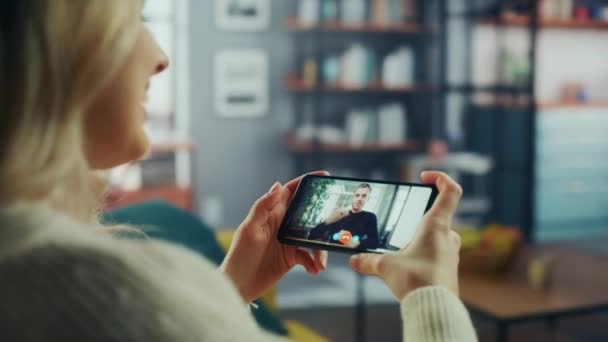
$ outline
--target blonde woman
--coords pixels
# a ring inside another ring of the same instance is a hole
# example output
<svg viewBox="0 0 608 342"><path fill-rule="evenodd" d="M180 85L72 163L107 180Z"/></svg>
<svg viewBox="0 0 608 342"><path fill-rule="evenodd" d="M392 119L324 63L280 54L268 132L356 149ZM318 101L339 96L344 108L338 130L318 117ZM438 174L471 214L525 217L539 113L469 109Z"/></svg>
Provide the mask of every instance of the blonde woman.
<svg viewBox="0 0 608 342"><path fill-rule="evenodd" d="M92 176L92 170L109 168L141 157L149 146L142 130L144 115L142 106L151 77L167 69L169 62L140 20L141 0L4 0L0 6L0 253L0 341L271 341L280 339L260 330L250 315L247 303L272 286L292 267L302 264L311 275L326 269L327 253L306 251L278 244L274 236L298 180L275 185L255 203L239 229L231 250L219 270L185 249L155 241L136 242L113 239L95 219L101 184ZM404 338L409 341L471 341L476 339L467 312L457 297L458 237L448 228L462 190L444 173L423 173L423 182L436 184L441 191L436 203L424 220L418 237L407 250L393 256L359 255L350 261L356 271L381 277L401 303L404 322Z"/></svg>

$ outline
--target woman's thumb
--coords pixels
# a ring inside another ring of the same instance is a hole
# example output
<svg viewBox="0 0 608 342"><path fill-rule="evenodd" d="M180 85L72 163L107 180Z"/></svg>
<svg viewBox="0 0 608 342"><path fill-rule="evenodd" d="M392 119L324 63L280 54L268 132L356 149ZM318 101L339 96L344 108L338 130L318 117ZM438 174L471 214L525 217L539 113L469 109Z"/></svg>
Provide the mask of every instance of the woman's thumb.
<svg viewBox="0 0 608 342"><path fill-rule="evenodd" d="M366 275L376 275L381 276L385 272L390 261L389 256L385 255L368 253L364 253L355 255L350 258L350 265L353 270Z"/></svg>

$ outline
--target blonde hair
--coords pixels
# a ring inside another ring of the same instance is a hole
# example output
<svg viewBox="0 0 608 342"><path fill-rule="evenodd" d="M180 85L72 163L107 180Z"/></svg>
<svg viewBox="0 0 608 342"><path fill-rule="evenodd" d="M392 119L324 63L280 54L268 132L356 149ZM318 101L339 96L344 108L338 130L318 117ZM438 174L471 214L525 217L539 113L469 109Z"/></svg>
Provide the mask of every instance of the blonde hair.
<svg viewBox="0 0 608 342"><path fill-rule="evenodd" d="M2 115L0 130L0 207L24 201L46 202L52 207L80 220L94 221L100 195L99 188L91 171L84 151L83 120L87 106L116 74L131 52L139 33L141 0L8 0L0 4L0 108Z"/></svg>

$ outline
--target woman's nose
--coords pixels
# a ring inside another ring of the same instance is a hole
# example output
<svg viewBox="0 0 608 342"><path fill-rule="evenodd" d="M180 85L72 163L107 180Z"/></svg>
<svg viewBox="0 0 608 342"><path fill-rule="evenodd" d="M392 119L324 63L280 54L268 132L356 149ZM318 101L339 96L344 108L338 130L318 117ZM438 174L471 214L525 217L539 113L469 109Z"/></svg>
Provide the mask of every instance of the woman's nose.
<svg viewBox="0 0 608 342"><path fill-rule="evenodd" d="M159 60L156 66L155 70L155 74L158 74L162 72L169 67L170 62L166 54L161 50L160 53L161 55Z"/></svg>

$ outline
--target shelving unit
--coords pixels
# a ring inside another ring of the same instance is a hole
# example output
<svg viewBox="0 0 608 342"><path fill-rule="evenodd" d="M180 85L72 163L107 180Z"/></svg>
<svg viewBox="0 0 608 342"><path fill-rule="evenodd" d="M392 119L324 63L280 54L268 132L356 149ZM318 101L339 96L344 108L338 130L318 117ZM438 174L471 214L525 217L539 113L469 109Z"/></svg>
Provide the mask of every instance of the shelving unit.
<svg viewBox="0 0 608 342"><path fill-rule="evenodd" d="M592 116L598 113L586 115L565 115L565 111L572 110L587 112L608 109L607 102L573 102L551 101L538 98L536 86L539 40L540 31L550 30L555 32L564 31L607 31L608 22L591 20L540 18L538 0L528 0L526 12L520 15L504 15L503 6L515 2L501 1L486 1L487 8L469 8L480 2L465 3L469 6L461 13L444 13L444 19L459 20L465 24L468 40L472 35L472 29L477 25L490 26L497 31L496 46L500 47L503 42L500 35L507 29L518 28L525 30L529 45L528 57L530 68L525 85L512 86L508 85L478 86L467 80L462 84L447 86L446 93L464 95L467 100L467 142L465 148L494 156L496 163L490 186L493 209L489 216L490 220L519 226L528 241L535 242L541 226L553 229L551 220L559 216L563 223L580 230L585 223L564 222L564 213L571 211L565 203L558 201L559 197L568 197L567 192L572 191L572 207L579 205L584 196L574 192L581 189L579 182L569 181L579 176L576 170L564 171L564 161L578 154L593 158L593 153L580 145L574 155L562 148L557 159L553 154L549 155L546 151L558 148L558 144L576 131L580 134L586 130L590 134L587 116ZM476 94L493 94L494 101L477 103ZM474 66L470 63L471 58L465 58L469 64L464 66L470 78ZM550 133L560 125L563 135ZM562 195L557 195L554 189L567 188ZM465 45L468 51L473 49L469 40ZM608 180L599 178L595 181L600 183ZM590 195L587 200L594 201ZM582 216L583 210L577 209ZM487 15L494 12L494 17Z"/></svg>
<svg viewBox="0 0 608 342"><path fill-rule="evenodd" d="M363 171L353 176L370 177L372 172L380 170L387 179L401 180L400 166L410 155L424 153L426 144L434 138L441 138L441 113L443 104L442 89L442 76L438 60L440 53L437 6L441 1L416 1L418 12L417 19L397 24L375 24L370 20L354 24L335 20L323 21L313 24L303 24L296 16L288 16L284 22L285 29L292 34L295 50L294 70L284 76L283 83L285 88L292 96L295 116L293 128L284 135L283 142L286 150L294 157L294 174L299 174L308 170L321 168L346 170L355 169ZM321 68L323 57L355 42L360 42L375 49L380 57L392 49L404 45L411 46L415 52L416 78L412 85L397 87L386 87L378 79L362 87L355 87L342 84L324 84ZM376 107L387 103L400 103L407 109L407 135L401 143L383 144L375 142L352 145L348 143L325 143L315 138L307 141L299 141L295 130L303 124L309 124L315 127L329 123L343 125L345 114L349 109ZM293 71L303 67L304 57L310 57L317 62L316 84L312 85L306 82L301 72Z"/></svg>
<svg viewBox="0 0 608 342"><path fill-rule="evenodd" d="M457 96L465 99L465 142L464 149L492 157L495 165L488 178L487 188L491 206L484 220L491 222L497 222L519 226L527 240L533 237L532 226L534 212L532 195L534 191L534 141L536 108L534 87L535 81L534 63L529 64L531 69L524 83L515 85L509 84L477 85L472 82L473 66L473 28L477 25L492 25L498 32L496 48L500 48L500 34L503 28L518 26L527 30L530 47L528 54L529 62L536 59L536 37L539 27L536 13L537 9L535 0L527 1L529 16L501 16L504 1L485 1L487 7L482 10L476 6L479 2L461 2L465 7L461 13L453 13L446 7L443 16L446 22L463 24L466 29L464 67L466 80L461 84L446 84L446 96ZM512 137L515 124L517 128L518 144L510 144L507 137ZM489 95L490 100L479 102L479 94ZM511 152L514 148L518 148L516 159ZM519 215L511 214L516 211ZM494 13L493 17L487 14ZM499 66L501 61L498 55Z"/></svg>

